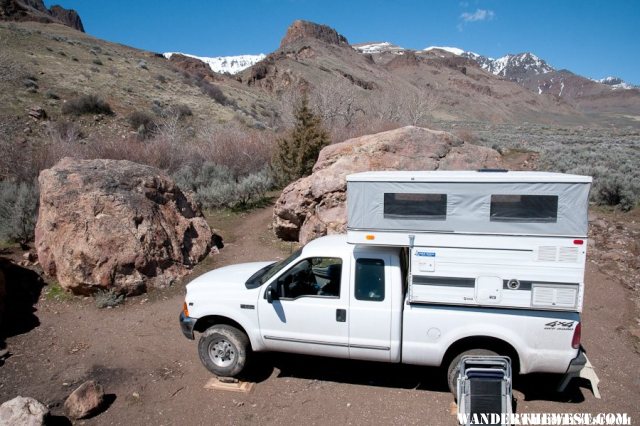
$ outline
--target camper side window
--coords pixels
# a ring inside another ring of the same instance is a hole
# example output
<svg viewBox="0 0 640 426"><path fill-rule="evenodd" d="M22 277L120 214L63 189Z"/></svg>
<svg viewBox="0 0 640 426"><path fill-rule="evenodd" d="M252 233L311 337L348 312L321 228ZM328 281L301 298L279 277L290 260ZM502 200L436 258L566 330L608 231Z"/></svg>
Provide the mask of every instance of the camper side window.
<svg viewBox="0 0 640 426"><path fill-rule="evenodd" d="M384 218L442 220L446 220L447 204L447 194L396 193L384 193Z"/></svg>
<svg viewBox="0 0 640 426"><path fill-rule="evenodd" d="M515 222L557 222L558 204L558 196L548 195L491 195L490 217L490 221Z"/></svg>

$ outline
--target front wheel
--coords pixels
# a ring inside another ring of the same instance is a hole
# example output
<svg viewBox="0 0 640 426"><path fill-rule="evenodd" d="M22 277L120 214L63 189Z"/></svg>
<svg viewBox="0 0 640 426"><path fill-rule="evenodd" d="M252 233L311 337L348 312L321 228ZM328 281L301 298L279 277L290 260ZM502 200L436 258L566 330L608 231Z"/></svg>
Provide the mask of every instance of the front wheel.
<svg viewBox="0 0 640 426"><path fill-rule="evenodd" d="M237 376L244 370L250 350L249 340L245 333L232 326L220 324L209 328L201 335L198 345L198 350L201 361L207 369L218 376L227 377L233 377Z"/></svg>
<svg viewBox="0 0 640 426"><path fill-rule="evenodd" d="M497 353L491 350L485 349L471 349L463 352L454 357L450 363L448 367L447 375L448 385L451 392L456 396L457 392L457 381L459 373L459 363L463 356L469 355L492 356L498 355Z"/></svg>

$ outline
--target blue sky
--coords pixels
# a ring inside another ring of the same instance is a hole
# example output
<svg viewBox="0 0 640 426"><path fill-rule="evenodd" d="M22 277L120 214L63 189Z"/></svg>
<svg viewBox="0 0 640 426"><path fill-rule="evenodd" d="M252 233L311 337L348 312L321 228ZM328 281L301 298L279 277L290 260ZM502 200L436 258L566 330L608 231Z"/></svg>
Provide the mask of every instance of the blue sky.
<svg viewBox="0 0 640 426"><path fill-rule="evenodd" d="M526 51L533 52L557 68L565 68L587 77L596 78L614 75L634 84L640 84L640 1L550 0L531 1L519 0L437 0L432 1L406 0L387 1L377 0L248 0L241 1L194 0L45 0L48 6L55 3L78 10L88 33L103 39L157 52L178 51L203 56L219 56L254 53L268 53L276 49L288 25L295 19L304 19L328 25L347 37L350 43L373 41L389 41L407 48L421 49L431 45L452 46L493 57Z"/></svg>

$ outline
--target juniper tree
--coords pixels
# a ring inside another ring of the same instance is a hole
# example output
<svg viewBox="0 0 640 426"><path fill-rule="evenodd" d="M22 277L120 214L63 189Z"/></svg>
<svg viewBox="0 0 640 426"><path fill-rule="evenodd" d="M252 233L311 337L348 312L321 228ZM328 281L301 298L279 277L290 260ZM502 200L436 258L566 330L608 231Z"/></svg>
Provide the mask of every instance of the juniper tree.
<svg viewBox="0 0 640 426"><path fill-rule="evenodd" d="M320 118L311 111L307 97L305 94L295 112L296 124L289 137L279 139L272 161L272 167L277 185L283 186L297 179L310 174L321 149L329 144L329 136L322 126Z"/></svg>

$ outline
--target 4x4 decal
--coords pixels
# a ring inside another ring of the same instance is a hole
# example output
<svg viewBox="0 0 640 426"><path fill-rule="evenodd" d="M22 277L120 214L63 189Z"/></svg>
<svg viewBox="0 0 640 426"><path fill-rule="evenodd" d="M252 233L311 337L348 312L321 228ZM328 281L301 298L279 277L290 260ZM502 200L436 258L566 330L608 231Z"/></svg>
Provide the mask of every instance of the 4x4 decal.
<svg viewBox="0 0 640 426"><path fill-rule="evenodd" d="M573 328L575 321L551 321L553 322L546 323L544 329L547 330L573 330Z"/></svg>

